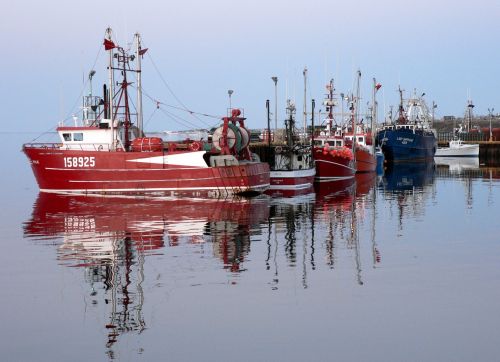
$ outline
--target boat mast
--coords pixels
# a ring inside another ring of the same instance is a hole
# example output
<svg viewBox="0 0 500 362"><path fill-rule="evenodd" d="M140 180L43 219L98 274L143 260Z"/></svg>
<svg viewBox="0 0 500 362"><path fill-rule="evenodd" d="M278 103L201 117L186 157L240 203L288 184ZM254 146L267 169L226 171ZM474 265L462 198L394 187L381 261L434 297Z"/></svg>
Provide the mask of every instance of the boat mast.
<svg viewBox="0 0 500 362"><path fill-rule="evenodd" d="M303 73L304 81L304 101L303 105L304 109L303 114L303 127L304 137L307 133L307 106L306 102L307 86L307 67L304 67Z"/></svg>
<svg viewBox="0 0 500 362"><path fill-rule="evenodd" d="M291 151L292 147L293 149L294 141L294 137L295 121L294 117L295 111L295 106L291 101L289 98L287 101L287 112L289 116L288 120L286 123L286 139L287 145Z"/></svg>
<svg viewBox="0 0 500 362"><path fill-rule="evenodd" d="M333 78L331 78L329 83L326 87L328 91L327 98L327 100L323 103L326 107L326 111L328 111L327 126L328 136L330 136L332 130L333 124L333 111L334 103L333 98L334 86L334 82Z"/></svg>
<svg viewBox="0 0 500 362"><path fill-rule="evenodd" d="M129 103L128 88L129 83L127 81L127 70L129 70L129 60L133 59L133 55L129 56L123 49L124 48L119 48L119 51L123 54L118 56L118 61L122 63L122 67L123 79L121 86L121 92L120 97L117 103L117 111L120 106L120 102L123 96L124 104L124 110L123 114L124 118L123 126L124 132L124 146L125 150L129 150L130 142L129 131L131 124Z"/></svg>
<svg viewBox="0 0 500 362"><path fill-rule="evenodd" d="M314 121L315 105L315 101L316 100L312 99L312 103L311 107L312 111L311 124L311 135L310 139L311 153L310 165L314 165L314 158L313 160L314 154L314 138L315 126Z"/></svg>
<svg viewBox="0 0 500 362"><path fill-rule="evenodd" d="M142 53L141 49L141 45L140 34L136 32L135 36L136 44L136 56L137 64L136 68L137 78L137 125L139 132L139 136L142 137L144 133L143 132L143 123L142 100L142 82L141 61Z"/></svg>
<svg viewBox="0 0 500 362"><path fill-rule="evenodd" d="M469 132L472 128L473 112L473 108L475 107L471 99L469 99L467 103L466 113L465 120L465 126L466 132Z"/></svg>
<svg viewBox="0 0 500 362"><path fill-rule="evenodd" d="M404 109L403 104L403 91L399 85L398 87L398 91L400 95L400 102L398 112L399 114L397 122L399 124L405 124L407 120Z"/></svg>
<svg viewBox="0 0 500 362"><path fill-rule="evenodd" d="M371 123L370 127L372 136L372 146L370 150L373 155L375 151L374 141L376 137L376 118L377 108L376 97L377 85L376 80L377 79L373 78L372 99L372 106Z"/></svg>
<svg viewBox="0 0 500 362"><path fill-rule="evenodd" d="M272 147L271 146L271 142L270 119L270 101L268 100L266 100L267 119L267 134L268 148Z"/></svg>
<svg viewBox="0 0 500 362"><path fill-rule="evenodd" d="M352 120L353 126L352 124L353 130L353 151L354 159L356 159L355 155L355 151L357 138L357 125L358 121L357 119L359 116L359 110L360 88L360 84L361 72L359 69L357 72L356 97L354 101L353 99L353 105L354 109L353 110Z"/></svg>
<svg viewBox="0 0 500 362"><path fill-rule="evenodd" d="M113 104L114 86L113 62L114 53L113 55L113 48L108 50L109 52L108 74L109 80L109 88L107 104L108 103L109 118L110 118L109 122L109 126L111 130L111 150L115 150L115 141L114 118ZM107 28L106 32L108 40L112 42L112 28Z"/></svg>

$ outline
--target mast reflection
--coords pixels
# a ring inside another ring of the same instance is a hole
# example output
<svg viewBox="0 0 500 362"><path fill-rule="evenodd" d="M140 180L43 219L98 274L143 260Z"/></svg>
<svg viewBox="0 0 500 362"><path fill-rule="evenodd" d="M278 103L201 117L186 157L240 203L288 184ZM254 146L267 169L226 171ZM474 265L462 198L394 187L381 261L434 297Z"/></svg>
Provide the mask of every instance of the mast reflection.
<svg viewBox="0 0 500 362"><path fill-rule="evenodd" d="M182 244L198 244L210 242L214 255L224 263L224 268L235 272L240 271L241 264L250 249L250 234L259 230L256 226L269 218L268 199L176 199L69 196L39 193L30 219L23 225L25 237L47 241L57 245L57 259L64 266L83 268L85 282L90 286L86 299L90 299L90 305L97 305L103 301L106 307L108 319L104 327L107 332L106 346L109 357L114 358L113 346L123 333L133 332L139 334L147 328L143 313L145 298L143 287L145 279L144 266L146 258L155 254L162 254L166 242L169 248Z"/></svg>
<svg viewBox="0 0 500 362"><path fill-rule="evenodd" d="M277 289L280 281L279 274L279 265L280 255L284 258L287 268L298 268L302 269L301 282L304 289L309 287L308 274L326 264L329 269L334 269L338 257L337 254L339 246L352 251L357 283L363 284L361 276L360 237L359 226L364 221L367 208L371 209L374 200L376 176L374 173L358 175L353 179L322 184L316 187L315 194L300 197L277 199L271 201L271 216L268 226L266 269L273 272L272 279L269 283L272 289ZM380 254L375 242L375 212L373 208L372 229L371 239L374 264L380 262ZM374 196L367 198L370 193Z"/></svg>

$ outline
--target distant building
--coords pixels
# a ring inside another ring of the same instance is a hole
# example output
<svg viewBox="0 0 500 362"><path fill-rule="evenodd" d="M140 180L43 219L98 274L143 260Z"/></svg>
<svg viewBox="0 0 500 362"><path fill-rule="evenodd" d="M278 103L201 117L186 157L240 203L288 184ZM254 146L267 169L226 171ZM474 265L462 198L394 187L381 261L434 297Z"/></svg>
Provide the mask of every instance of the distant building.
<svg viewBox="0 0 500 362"><path fill-rule="evenodd" d="M456 119L456 117L454 116L443 116L443 121L452 121Z"/></svg>

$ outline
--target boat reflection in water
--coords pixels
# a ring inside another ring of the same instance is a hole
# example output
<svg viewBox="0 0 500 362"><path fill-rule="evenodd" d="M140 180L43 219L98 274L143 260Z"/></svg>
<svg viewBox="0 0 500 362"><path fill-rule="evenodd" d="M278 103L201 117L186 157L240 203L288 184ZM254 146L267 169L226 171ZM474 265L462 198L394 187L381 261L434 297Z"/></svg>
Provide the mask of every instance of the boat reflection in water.
<svg viewBox="0 0 500 362"><path fill-rule="evenodd" d="M421 190L430 186L434 183L435 164L432 161L427 163L409 163L399 164L395 166L391 165L386 169L383 177L384 189L386 191L392 192L409 191L416 191Z"/></svg>
<svg viewBox="0 0 500 362"><path fill-rule="evenodd" d="M85 272L85 281L89 286L90 304L97 305L99 301L104 301L108 310L109 318L105 326L107 333L107 353L113 358L113 345L121 334L128 332L140 333L147 327L142 312L145 300L143 285L145 279L144 266L146 258L154 254L163 254L166 243L170 247L211 242L215 256L224 262L224 268L237 272L250 247L250 233L261 229L253 227L269 218L268 198L204 199L177 199L71 196L44 193L40 193L34 206L32 218L24 224L24 236L57 244L58 259L63 265L83 268Z"/></svg>
<svg viewBox="0 0 500 362"><path fill-rule="evenodd" d="M479 157L436 157L435 160L436 167L438 171L448 170L450 175L459 175L465 172L472 170L479 170Z"/></svg>
<svg viewBox="0 0 500 362"><path fill-rule="evenodd" d="M236 273L257 278L261 275L273 289L297 276L296 282L307 288L313 275L320 279L323 272L341 275L347 270L347 278L363 286L361 245L372 245L368 250L374 268L381 260L375 239L375 223L376 173L364 173L350 179L321 184L314 193L293 197L271 198L265 195L250 199L175 199L87 196L70 196L40 193L34 206L32 218L23 224L25 236L57 246L57 260L64 266L82 268L87 291L84 304L95 306L91 313L102 313L106 316L101 328L106 331L106 351L112 359L120 339L125 344L125 333L140 334L151 323L144 316L145 300L156 298L151 290L166 283L175 283L193 277L196 281L192 286L203 282L207 263L220 265L227 271L229 284L234 284ZM158 268L167 268L168 278L160 280ZM344 263L348 264L348 268L337 268ZM254 255L248 258L251 248ZM150 267L145 269L148 258ZM253 244L252 239L261 241Z"/></svg>
<svg viewBox="0 0 500 362"><path fill-rule="evenodd" d="M360 230L364 222L368 223L369 227L369 234L366 235L371 245L372 263L374 268L381 260L380 254L376 241L375 227L376 217L376 191L375 187L376 179L376 173L371 172L367 173L356 174L353 184L339 185L339 190L330 189L328 194L318 200L316 205L323 210L323 221L327 230L326 240L327 262L330 268L334 268L338 255L335 254L339 252L339 243L344 243L344 248L352 252L356 274L356 280L359 285L363 285L362 276Z"/></svg>
<svg viewBox="0 0 500 362"><path fill-rule="evenodd" d="M380 262L380 254L376 246L374 229L375 215L374 208L366 206L373 201L376 191L374 187L376 179L376 173L366 173L357 175L350 179L322 183L315 186L315 194L292 198L272 199L268 232L267 245L266 268L273 273L270 284L272 289L278 289L281 279L287 279L288 275L280 275L279 271L284 267L280 264L285 263L288 269L300 268L302 288L309 288L309 275L316 270L323 270L325 265L329 269L334 269L339 259L346 259L341 253L345 250L349 255L347 259L352 259L356 273L356 282L362 286L361 270L360 227L363 222L369 222L370 227L369 236L373 255L374 265ZM365 219L369 213L371 218Z"/></svg>
<svg viewBox="0 0 500 362"><path fill-rule="evenodd" d="M403 231L404 217L417 217L424 214L426 207L426 201L434 192L435 164L432 162L424 163L401 163L393 166L391 165L386 169L380 187L382 188L384 197L388 202L390 208L395 205L398 211L398 217L399 221L398 228L399 232Z"/></svg>

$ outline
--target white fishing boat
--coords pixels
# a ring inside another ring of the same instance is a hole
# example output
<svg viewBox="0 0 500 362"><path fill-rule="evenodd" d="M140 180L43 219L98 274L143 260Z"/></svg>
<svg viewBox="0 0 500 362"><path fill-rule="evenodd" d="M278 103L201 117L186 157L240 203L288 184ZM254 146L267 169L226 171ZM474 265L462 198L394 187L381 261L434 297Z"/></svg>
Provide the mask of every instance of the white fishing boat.
<svg viewBox="0 0 500 362"><path fill-rule="evenodd" d="M479 144L465 144L460 140L453 140L449 142L449 147L440 147L436 150L435 157L479 157Z"/></svg>

